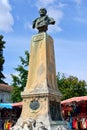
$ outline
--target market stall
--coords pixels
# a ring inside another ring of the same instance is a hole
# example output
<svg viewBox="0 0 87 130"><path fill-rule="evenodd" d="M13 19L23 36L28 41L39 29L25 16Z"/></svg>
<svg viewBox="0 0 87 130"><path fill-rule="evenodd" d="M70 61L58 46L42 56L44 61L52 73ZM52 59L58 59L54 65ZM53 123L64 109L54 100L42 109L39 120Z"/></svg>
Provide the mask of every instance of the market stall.
<svg viewBox="0 0 87 130"><path fill-rule="evenodd" d="M7 128L5 127L9 127L16 123L17 119L20 117L22 106L22 102L17 102L19 103L0 103L0 130L3 130Z"/></svg>
<svg viewBox="0 0 87 130"><path fill-rule="evenodd" d="M65 100L61 102L62 112L62 114L65 120L68 120L71 125L71 128L76 129L83 129L81 130L86 129L87 129L87 96L84 96L80 97L75 97Z"/></svg>

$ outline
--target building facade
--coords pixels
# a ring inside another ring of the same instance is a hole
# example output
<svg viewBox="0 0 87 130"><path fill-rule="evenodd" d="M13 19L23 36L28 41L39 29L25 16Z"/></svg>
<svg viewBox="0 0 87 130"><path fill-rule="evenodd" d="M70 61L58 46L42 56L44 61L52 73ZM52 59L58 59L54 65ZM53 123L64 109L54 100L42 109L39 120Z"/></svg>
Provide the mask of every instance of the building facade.
<svg viewBox="0 0 87 130"><path fill-rule="evenodd" d="M0 103L7 103L11 102L11 98L12 86L11 86L4 84L0 84Z"/></svg>

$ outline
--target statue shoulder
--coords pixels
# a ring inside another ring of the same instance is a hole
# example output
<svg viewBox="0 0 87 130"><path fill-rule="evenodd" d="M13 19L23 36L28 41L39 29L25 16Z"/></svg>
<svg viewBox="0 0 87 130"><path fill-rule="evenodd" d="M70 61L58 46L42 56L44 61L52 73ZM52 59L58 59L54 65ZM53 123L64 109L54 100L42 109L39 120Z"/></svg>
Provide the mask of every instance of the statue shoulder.
<svg viewBox="0 0 87 130"><path fill-rule="evenodd" d="M55 24L55 20L53 18L49 17L49 24Z"/></svg>
<svg viewBox="0 0 87 130"><path fill-rule="evenodd" d="M39 19L37 18L33 21L32 26L34 29L35 27L36 21Z"/></svg>

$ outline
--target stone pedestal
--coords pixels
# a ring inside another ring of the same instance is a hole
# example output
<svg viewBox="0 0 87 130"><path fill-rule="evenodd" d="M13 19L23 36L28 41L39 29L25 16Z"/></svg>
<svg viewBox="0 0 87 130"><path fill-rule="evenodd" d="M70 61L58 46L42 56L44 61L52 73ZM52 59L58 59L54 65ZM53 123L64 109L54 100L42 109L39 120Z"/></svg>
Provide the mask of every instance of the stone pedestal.
<svg viewBox="0 0 87 130"><path fill-rule="evenodd" d="M58 89L56 78L55 59L54 50L54 46L53 39L46 33L40 33L38 34L33 36L31 41L30 58L29 66L28 77L25 89L24 90L21 95L22 95L23 99L23 106L21 116L18 122L17 121L17 125L22 123L22 127L24 130L24 121L29 123L25 123L29 125L31 123L32 130L34 129L36 130L38 127L38 130L66 130L68 129L65 123L62 118L61 113L61 108L60 104L61 98L61 94L59 90ZM30 127L31 126L27 127L30 128ZM16 128L14 129L16 130Z"/></svg>

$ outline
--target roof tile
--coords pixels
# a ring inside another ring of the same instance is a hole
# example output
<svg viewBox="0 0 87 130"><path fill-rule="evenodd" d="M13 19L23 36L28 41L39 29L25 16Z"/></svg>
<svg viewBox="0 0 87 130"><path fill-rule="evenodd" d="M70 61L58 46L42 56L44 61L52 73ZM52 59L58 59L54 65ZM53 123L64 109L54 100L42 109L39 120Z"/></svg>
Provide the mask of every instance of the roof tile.
<svg viewBox="0 0 87 130"><path fill-rule="evenodd" d="M0 91L4 91L11 92L12 90L12 86L10 86L6 84L0 84Z"/></svg>

